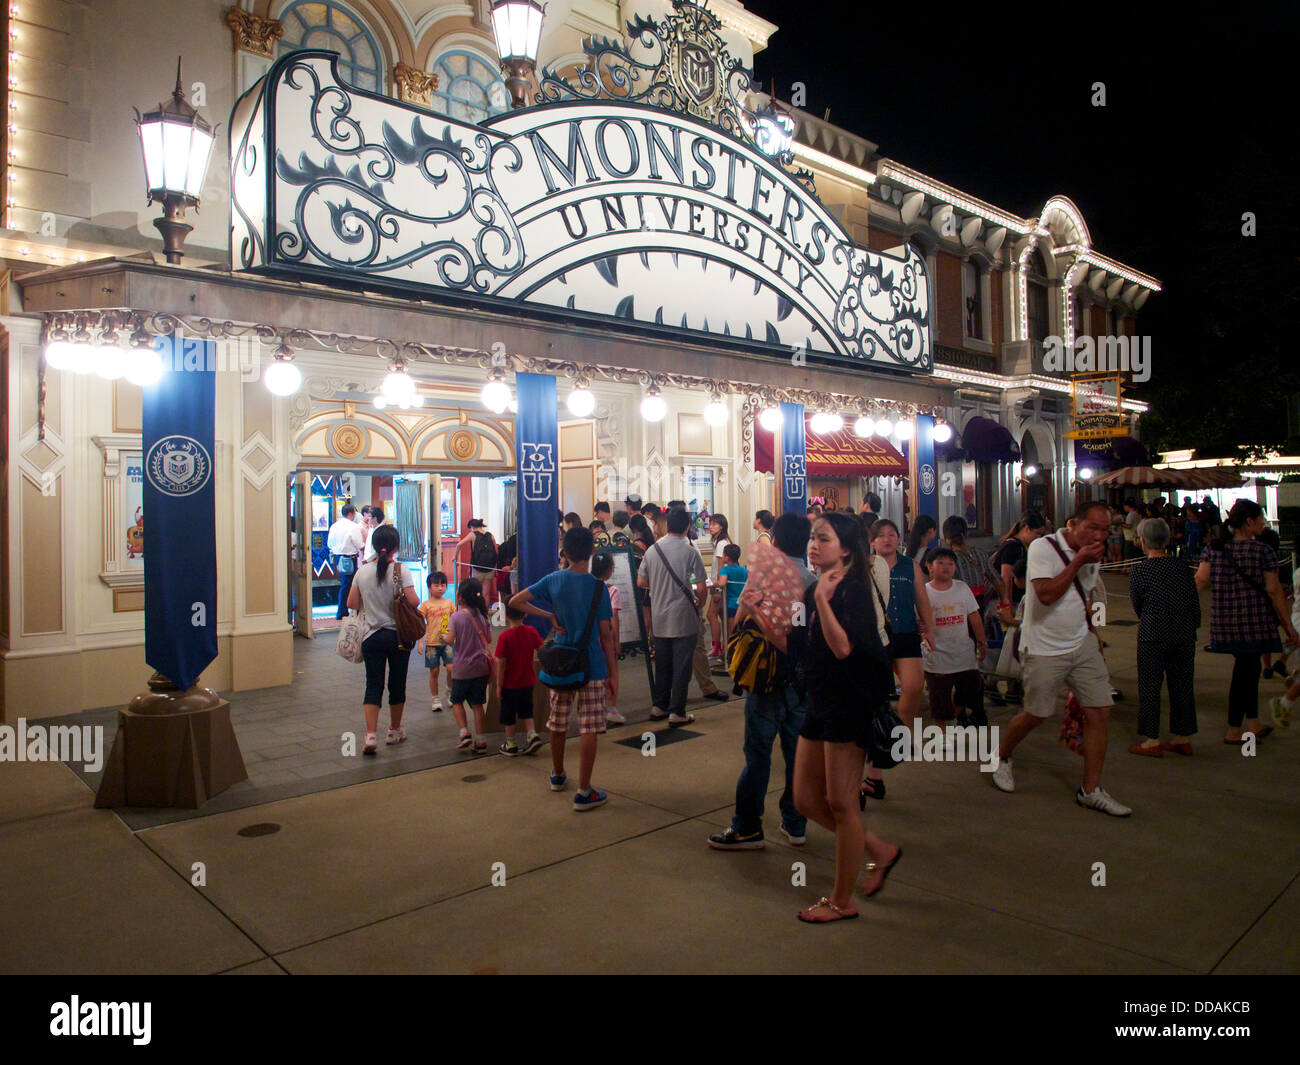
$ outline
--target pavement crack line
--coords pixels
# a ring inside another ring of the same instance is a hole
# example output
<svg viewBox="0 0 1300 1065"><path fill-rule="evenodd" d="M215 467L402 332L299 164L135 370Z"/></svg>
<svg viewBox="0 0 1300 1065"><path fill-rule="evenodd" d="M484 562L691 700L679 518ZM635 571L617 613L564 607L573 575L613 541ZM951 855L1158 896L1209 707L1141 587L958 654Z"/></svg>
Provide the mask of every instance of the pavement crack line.
<svg viewBox="0 0 1300 1065"><path fill-rule="evenodd" d="M1289 889L1300 879L1300 873L1297 873L1260 912L1250 924L1225 951L1208 972L1212 975L1241 942L1278 903Z"/></svg>

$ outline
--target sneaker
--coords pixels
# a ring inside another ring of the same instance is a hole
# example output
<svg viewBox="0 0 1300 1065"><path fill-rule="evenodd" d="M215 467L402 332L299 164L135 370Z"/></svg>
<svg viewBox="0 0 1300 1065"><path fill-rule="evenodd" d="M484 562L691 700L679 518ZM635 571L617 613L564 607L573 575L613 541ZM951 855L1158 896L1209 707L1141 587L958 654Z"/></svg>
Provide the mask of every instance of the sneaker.
<svg viewBox="0 0 1300 1065"><path fill-rule="evenodd" d="M375 733L366 733L362 755L373 756L377 754L377 739Z"/></svg>
<svg viewBox="0 0 1300 1065"><path fill-rule="evenodd" d="M435 698L432 703L431 712L438 713L443 711L443 707L440 699Z"/></svg>
<svg viewBox="0 0 1300 1065"><path fill-rule="evenodd" d="M993 785L1003 792L1009 793L1014 792L1015 786L1012 768L1012 759L1000 759L999 767L990 775Z"/></svg>
<svg viewBox="0 0 1300 1065"><path fill-rule="evenodd" d="M550 783L550 790L557 792L564 790L567 782L567 775L563 773L557 775L553 774L549 777Z"/></svg>
<svg viewBox="0 0 1300 1065"><path fill-rule="evenodd" d="M401 743L406 740L406 733L402 726L397 728L390 728L387 730L386 745L393 745Z"/></svg>
<svg viewBox="0 0 1300 1065"><path fill-rule="evenodd" d="M712 692L706 693L704 697L718 701L727 701L732 697L728 694L720 689L717 689Z"/></svg>
<svg viewBox="0 0 1300 1065"><path fill-rule="evenodd" d="M721 850L759 850L765 848L765 840L761 829L755 833L743 836L737 833L734 828L728 828L726 831L710 835L707 841L711 848Z"/></svg>
<svg viewBox="0 0 1300 1065"><path fill-rule="evenodd" d="M499 752L503 755L509 757L517 757L522 753L522 749L513 741L508 741L500 745Z"/></svg>
<svg viewBox="0 0 1300 1065"><path fill-rule="evenodd" d="M1284 728L1290 727L1291 715L1292 707L1285 705L1281 697L1276 697L1271 699L1269 704L1273 719L1277 726Z"/></svg>
<svg viewBox="0 0 1300 1065"><path fill-rule="evenodd" d="M669 726L674 728L679 727L693 723L695 719L692 713L684 714L673 714L668 717Z"/></svg>
<svg viewBox="0 0 1300 1065"><path fill-rule="evenodd" d="M488 751L488 747L486 741L480 740L473 745L472 753L475 757L486 755Z"/></svg>
<svg viewBox="0 0 1300 1065"><path fill-rule="evenodd" d="M802 834L794 834L782 824L780 831L790 844L795 847L801 847L805 845L806 841L806 835Z"/></svg>
<svg viewBox="0 0 1300 1065"><path fill-rule="evenodd" d="M654 721L660 721L668 719L670 716L666 710L662 710L658 708L653 708L649 715L649 720Z"/></svg>
<svg viewBox="0 0 1300 1065"><path fill-rule="evenodd" d="M473 741L472 737L469 732L465 732L460 737L458 743L458 749L463 750L467 750L472 747Z"/></svg>
<svg viewBox="0 0 1300 1065"><path fill-rule="evenodd" d="M585 796L580 793L576 793L573 800L573 809L580 812L593 809L606 803L608 799L607 794L592 787Z"/></svg>
<svg viewBox="0 0 1300 1065"><path fill-rule="evenodd" d="M618 711L616 707L609 707L606 711L606 722L619 725L627 723L627 719Z"/></svg>
<svg viewBox="0 0 1300 1065"><path fill-rule="evenodd" d="M1076 793L1076 801L1079 805L1118 817L1126 817L1133 813L1131 809L1116 800L1099 786L1089 794L1085 794L1081 785Z"/></svg>
<svg viewBox="0 0 1300 1065"><path fill-rule="evenodd" d="M720 643L713 643L709 658L721 659L723 656L722 648Z"/></svg>
<svg viewBox="0 0 1300 1065"><path fill-rule="evenodd" d="M530 755L534 754L542 747L544 742L539 734L531 733L521 749L521 754Z"/></svg>

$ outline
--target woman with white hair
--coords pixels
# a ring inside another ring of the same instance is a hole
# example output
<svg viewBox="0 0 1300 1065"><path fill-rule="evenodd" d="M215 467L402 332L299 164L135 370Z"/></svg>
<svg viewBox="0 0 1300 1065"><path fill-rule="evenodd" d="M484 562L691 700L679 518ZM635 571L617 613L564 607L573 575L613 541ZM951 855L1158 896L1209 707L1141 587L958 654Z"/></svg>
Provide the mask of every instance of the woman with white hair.
<svg viewBox="0 0 1300 1065"><path fill-rule="evenodd" d="M1139 689L1139 742L1129 747L1130 754L1161 758L1166 750L1187 756L1193 753L1190 740L1197 730L1193 682L1197 631L1202 619L1197 585L1186 563L1167 554L1172 530L1162 518L1147 518L1136 529L1137 542L1147 557L1130 570L1130 599L1139 619L1137 656ZM1160 713L1161 691L1167 679L1170 699L1170 741L1160 742Z"/></svg>

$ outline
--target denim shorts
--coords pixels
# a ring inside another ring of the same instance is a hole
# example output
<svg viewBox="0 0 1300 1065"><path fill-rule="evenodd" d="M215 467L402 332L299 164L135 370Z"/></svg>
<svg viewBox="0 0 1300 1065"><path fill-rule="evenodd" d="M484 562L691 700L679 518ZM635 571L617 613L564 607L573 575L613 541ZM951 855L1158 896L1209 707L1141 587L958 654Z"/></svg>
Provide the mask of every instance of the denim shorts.
<svg viewBox="0 0 1300 1065"><path fill-rule="evenodd" d="M426 643L426 649L424 654L426 669L436 669L443 665L450 666L453 660L453 647L446 645L430 647Z"/></svg>
<svg viewBox="0 0 1300 1065"><path fill-rule="evenodd" d="M451 682L450 700L451 704L463 704L467 703L473 706L482 706L487 702L488 675L478 677L458 679L453 678Z"/></svg>

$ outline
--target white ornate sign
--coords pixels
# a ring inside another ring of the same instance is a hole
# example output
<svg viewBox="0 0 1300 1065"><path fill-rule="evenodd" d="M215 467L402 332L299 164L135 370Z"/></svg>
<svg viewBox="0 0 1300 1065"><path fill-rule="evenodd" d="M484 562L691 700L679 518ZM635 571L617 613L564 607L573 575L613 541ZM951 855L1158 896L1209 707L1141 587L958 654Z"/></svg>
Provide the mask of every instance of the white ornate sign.
<svg viewBox="0 0 1300 1065"><path fill-rule="evenodd" d="M933 367L925 261L908 247L901 258L858 247L797 175L766 156L746 137L734 110L718 112L713 100L737 75L698 45L675 52L680 90L666 83L643 99L560 98L549 74L542 85L553 102L504 114L478 127L344 86L329 53L301 52L285 56L237 105L232 122L232 259L236 268L427 294L437 290L474 300L540 304L582 317L617 318L632 328L710 333L742 346L793 348L873 366L927 372ZM683 93L695 112L655 105L670 90ZM700 98L727 122L711 124L698 114Z"/></svg>

